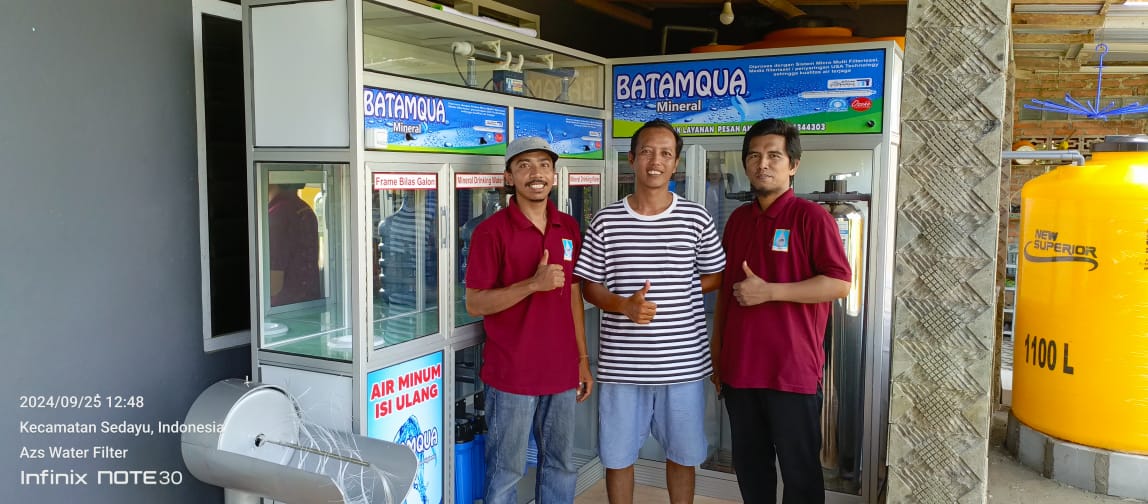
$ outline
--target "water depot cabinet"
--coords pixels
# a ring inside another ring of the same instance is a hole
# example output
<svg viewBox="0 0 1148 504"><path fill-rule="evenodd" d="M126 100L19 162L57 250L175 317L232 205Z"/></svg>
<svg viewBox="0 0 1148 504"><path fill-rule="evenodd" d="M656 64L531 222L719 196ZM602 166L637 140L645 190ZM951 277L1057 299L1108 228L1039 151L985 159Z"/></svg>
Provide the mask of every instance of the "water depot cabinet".
<svg viewBox="0 0 1148 504"><path fill-rule="evenodd" d="M298 400L304 418L319 425L407 445L420 463L407 502L468 502L481 496L482 384L480 380L482 321L466 314L463 295L469 239L478 223L507 204L503 157L509 140L524 135L544 136L561 152L552 199L565 211L580 217L583 225L613 192L605 172L605 60L495 27L469 28L463 18L403 1L338 0L315 2L245 2L243 9L251 198L256 219L251 235L255 276L253 359L260 381L281 386ZM596 464L596 403L579 405L578 450L585 488L602 476ZM587 310L588 325L597 326L597 311ZM522 495L534 494L525 480Z"/></svg>
<svg viewBox="0 0 1148 504"><path fill-rule="evenodd" d="M629 137L640 123L656 116L671 120L688 138L672 191L706 204L720 226L749 188L739 165L740 135L748 124L765 117L783 117L802 125L810 167L798 185L818 187L831 171L859 171L853 186L871 220L852 242L868 280L859 284L845 308L864 321L865 332L849 340L852 389L840 397L858 404L848 422L850 455L832 466L847 482L828 490L831 503L873 500L883 468L888 362L887 292L891 252L891 194L897 144L900 51L887 42L613 61L552 44L520 32L401 0L247 1L243 3L244 59L250 196L252 265L253 361L259 381L277 385L296 398L307 422L408 445L420 463L407 503L469 502L482 495L482 323L465 312L464 292L470 237L479 223L508 204L503 158L509 141L520 136L543 136L560 152L551 200L585 227L596 211L632 190L633 178L627 158ZM699 490L716 497L737 498L736 483L728 467L725 409L715 399L706 410L715 456L700 470ZM576 440L579 492L599 481L604 472L598 460L597 400L578 405ZM585 323L592 368L596 366L599 311L587 304ZM640 471L661 473L660 452L644 448ZM678 65L691 82L666 81L657 66ZM804 64L802 79L781 79L788 65ZM665 98L666 89L723 96ZM523 500L533 495L533 472L519 487ZM818 108L801 117L801 105Z"/></svg>

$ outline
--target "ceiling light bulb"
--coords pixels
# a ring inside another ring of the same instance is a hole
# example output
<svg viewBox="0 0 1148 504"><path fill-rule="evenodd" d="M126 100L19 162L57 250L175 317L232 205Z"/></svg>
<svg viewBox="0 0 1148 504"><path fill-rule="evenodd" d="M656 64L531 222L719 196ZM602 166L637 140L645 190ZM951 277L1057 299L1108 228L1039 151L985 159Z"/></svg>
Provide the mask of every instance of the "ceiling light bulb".
<svg viewBox="0 0 1148 504"><path fill-rule="evenodd" d="M724 25L728 25L732 23L734 19L734 15L732 11L732 2L727 1L724 2L722 10L719 16L719 21Z"/></svg>

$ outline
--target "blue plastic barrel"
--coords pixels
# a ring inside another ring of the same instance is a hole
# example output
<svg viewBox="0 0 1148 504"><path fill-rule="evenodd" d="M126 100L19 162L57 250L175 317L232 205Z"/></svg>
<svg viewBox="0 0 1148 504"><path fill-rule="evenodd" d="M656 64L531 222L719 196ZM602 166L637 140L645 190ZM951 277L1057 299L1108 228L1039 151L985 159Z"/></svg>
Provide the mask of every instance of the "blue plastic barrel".
<svg viewBox="0 0 1148 504"><path fill-rule="evenodd" d="M461 418L455 420L455 464L454 468L455 482L455 502L460 504L472 502L475 489L474 472L473 468L475 456L475 447L473 426L468 419Z"/></svg>
<svg viewBox="0 0 1148 504"><path fill-rule="evenodd" d="M485 444L486 423L484 415L479 415L475 417L473 424L474 438L474 454L472 466L473 471L472 476L474 484L473 500L479 500L484 499L486 483Z"/></svg>

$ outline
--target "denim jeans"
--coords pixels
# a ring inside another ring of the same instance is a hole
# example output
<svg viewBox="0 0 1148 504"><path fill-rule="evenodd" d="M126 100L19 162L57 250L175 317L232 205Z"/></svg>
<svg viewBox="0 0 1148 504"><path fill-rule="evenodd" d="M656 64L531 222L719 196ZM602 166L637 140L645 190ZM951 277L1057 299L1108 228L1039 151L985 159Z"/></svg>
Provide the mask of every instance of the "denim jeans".
<svg viewBox="0 0 1148 504"><path fill-rule="evenodd" d="M525 473L530 432L533 428L538 450L538 466L535 490L535 503L540 504L568 504L573 502L578 471L573 462L575 407L575 389L553 395L539 396L519 395L501 391L487 385L485 389L485 407L487 427L485 456L486 472L485 504L517 504L517 485Z"/></svg>

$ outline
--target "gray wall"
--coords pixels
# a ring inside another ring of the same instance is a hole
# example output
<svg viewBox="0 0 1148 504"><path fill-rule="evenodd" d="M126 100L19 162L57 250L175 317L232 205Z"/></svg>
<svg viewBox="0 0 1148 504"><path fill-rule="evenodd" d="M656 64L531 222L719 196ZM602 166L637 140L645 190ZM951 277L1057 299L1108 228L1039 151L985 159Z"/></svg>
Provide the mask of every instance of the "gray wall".
<svg viewBox="0 0 1148 504"><path fill-rule="evenodd" d="M0 415L0 497L3 502L166 503L221 502L221 491L198 482L183 467L177 434L131 437L120 434L62 435L20 434L19 422L113 422L154 423L180 421L199 392L218 379L248 375L250 366L247 348L209 355L202 353L200 318L192 44L190 0L4 0L0 12L0 336L4 342ZM19 395L142 395L146 403L139 409L84 409L20 409ZM178 487L96 486L95 470L184 470L184 483ZM21 450L59 446L87 449L104 444L129 450L126 460L31 460L19 458ZM87 486L21 486L19 473L44 470L90 472Z"/></svg>

